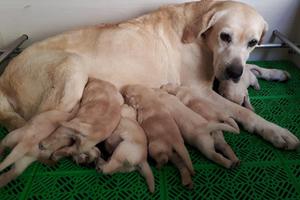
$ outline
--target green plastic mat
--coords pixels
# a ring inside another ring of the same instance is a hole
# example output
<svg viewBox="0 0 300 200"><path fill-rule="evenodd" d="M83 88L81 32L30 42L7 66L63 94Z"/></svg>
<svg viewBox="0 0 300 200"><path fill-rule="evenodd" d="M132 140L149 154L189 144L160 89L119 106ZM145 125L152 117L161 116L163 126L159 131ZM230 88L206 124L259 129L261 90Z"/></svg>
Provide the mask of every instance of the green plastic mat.
<svg viewBox="0 0 300 200"><path fill-rule="evenodd" d="M243 132L239 135L225 134L226 139L241 160L241 165L236 169L228 170L218 166L205 158L196 150L189 147L196 174L193 178L194 184L194 190L189 190L181 186L179 172L172 166L168 165L159 171L153 168L155 177L156 189L154 194L149 193L144 179L136 172L123 174L119 173L111 176L99 174L95 170L78 166L66 159L51 167L38 163L33 164L18 178L0 190L0 200L17 199L53 199L57 200L68 199L168 199L203 199L207 200L224 199L232 200L249 199L275 200L290 199L300 199L300 152L293 152L278 150L257 136ZM274 62L254 62L260 66L284 69L291 73L292 79L286 83L279 83L260 81L261 91L250 90L251 100L258 114L269 120L289 129L300 138L300 71L292 63L285 61L278 61ZM5 129L0 130L1 139L6 133Z"/></svg>

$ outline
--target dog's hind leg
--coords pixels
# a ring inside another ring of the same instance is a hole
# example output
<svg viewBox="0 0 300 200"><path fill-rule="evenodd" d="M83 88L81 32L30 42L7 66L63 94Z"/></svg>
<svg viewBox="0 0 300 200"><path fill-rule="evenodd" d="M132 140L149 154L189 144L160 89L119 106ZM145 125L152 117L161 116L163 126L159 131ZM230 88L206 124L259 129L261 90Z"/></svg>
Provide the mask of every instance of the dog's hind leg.
<svg viewBox="0 0 300 200"><path fill-rule="evenodd" d="M221 153L225 156L230 160L233 162L232 167L235 167L239 165L240 163L239 159L237 157L232 149L227 143L224 138L222 131L215 131L217 132L213 132L212 135L214 139L215 147L216 150Z"/></svg>
<svg viewBox="0 0 300 200"><path fill-rule="evenodd" d="M111 174L122 171L122 170L124 167L123 163L122 163L114 158L112 157L108 162L102 165L97 165L97 169L101 171L103 172L101 173L107 174Z"/></svg>
<svg viewBox="0 0 300 200"><path fill-rule="evenodd" d="M200 150L200 152L204 154L207 158L220 165L226 168L230 168L233 167L233 162L216 151L215 147L214 140L210 135L205 135L201 136L201 134L196 134L198 135L195 139L193 143L194 146Z"/></svg>
<svg viewBox="0 0 300 200"><path fill-rule="evenodd" d="M22 128L13 131L9 133L1 140L0 145L0 156L1 156L6 148L10 148L11 149L16 146L18 142L22 140L22 136L25 134Z"/></svg>
<svg viewBox="0 0 300 200"><path fill-rule="evenodd" d="M256 65L251 64L247 64L246 67L250 68L250 70L256 77L270 81L279 81L281 82L286 81L290 78L290 74L286 71L277 69L268 69L260 67Z"/></svg>
<svg viewBox="0 0 300 200"><path fill-rule="evenodd" d="M33 162L37 159L33 157L29 157L27 156L18 160L10 170L0 175L0 188L4 186L17 177Z"/></svg>
<svg viewBox="0 0 300 200"><path fill-rule="evenodd" d="M180 172L182 185L188 187L190 189L194 188L193 187L193 182L191 176L191 174L189 170L181 158L175 153L173 153L170 159L171 161L176 167L179 171Z"/></svg>
<svg viewBox="0 0 300 200"><path fill-rule="evenodd" d="M140 173L146 180L148 187L149 191L152 193L154 192L155 188L155 183L153 174L151 169L146 159L145 161L139 164L138 166L138 170Z"/></svg>
<svg viewBox="0 0 300 200"><path fill-rule="evenodd" d="M0 88L0 123L6 127L9 131L22 127L26 122L22 116L15 112L15 111L13 107L9 101L7 95L3 92L2 92Z"/></svg>

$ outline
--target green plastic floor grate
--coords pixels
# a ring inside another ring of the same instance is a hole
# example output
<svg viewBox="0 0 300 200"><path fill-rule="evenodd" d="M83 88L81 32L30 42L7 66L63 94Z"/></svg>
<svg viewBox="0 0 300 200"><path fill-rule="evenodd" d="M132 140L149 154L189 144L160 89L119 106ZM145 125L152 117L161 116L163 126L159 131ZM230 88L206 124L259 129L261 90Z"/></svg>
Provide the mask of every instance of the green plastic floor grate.
<svg viewBox="0 0 300 200"><path fill-rule="evenodd" d="M111 176L99 174L93 169L78 166L66 158L54 166L47 166L36 162L18 178L0 190L0 200L30 199L34 200L47 199L53 199L57 200L66 199L80 200L85 199L175 199L236 200L245 199L280 200L287 199L291 200L300 199L300 152L294 151L290 152L276 149L257 136L243 132L239 135L225 134L226 139L241 160L241 166L233 170L227 170L209 161L192 147L188 147L197 173L193 178L194 182L194 190L189 190L181 186L179 172L172 166L168 165L159 171L153 168L156 184L156 190L154 194L149 193L144 179L136 172L123 174L119 173ZM284 69L291 73L292 79L286 83L273 83L260 80L261 90L257 91L250 89L251 101L255 108L257 113L267 119L289 129L300 138L300 71L292 63L285 61L254 62L263 67L270 67ZM0 139L7 133L4 128L0 128Z"/></svg>

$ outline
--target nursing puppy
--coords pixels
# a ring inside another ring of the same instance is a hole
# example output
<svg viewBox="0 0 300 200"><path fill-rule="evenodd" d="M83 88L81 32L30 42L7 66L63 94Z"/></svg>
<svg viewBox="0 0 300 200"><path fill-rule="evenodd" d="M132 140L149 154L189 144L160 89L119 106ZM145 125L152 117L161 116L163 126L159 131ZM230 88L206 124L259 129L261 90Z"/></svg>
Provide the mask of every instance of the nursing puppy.
<svg viewBox="0 0 300 200"><path fill-rule="evenodd" d="M22 173L30 164L38 159L39 160L45 162L51 162L47 158L40 154L38 147L39 142L45 138L54 131L60 122L66 121L73 117L77 112L78 106L70 113L52 110L36 116L27 122L26 125L9 133L0 143L0 154L2 155L4 150L7 148L13 149L10 153L4 160L0 165L0 171L8 167L13 164L12 168L7 172L3 173L0 177L0 187L4 186L9 182L14 179Z"/></svg>
<svg viewBox="0 0 300 200"><path fill-rule="evenodd" d="M118 126L111 136L105 141L105 147L109 154L112 154L108 162L106 162L100 158L97 165L97 169L105 174L110 174L118 172L128 172L132 171L137 170L145 177L150 192L154 192L155 187L153 174L149 165L147 161L147 139L145 133L136 120L136 111L132 108L127 105L123 105L122 109L121 120Z"/></svg>
<svg viewBox="0 0 300 200"><path fill-rule="evenodd" d="M191 188L193 185L191 177L194 173L194 169L187 150L184 145L184 142L177 126L174 120L165 106L158 98L153 90L140 85L129 85L131 86L126 86L121 90L126 102L137 110L137 119L147 136L148 142L148 148L150 156L156 161L158 169L169 161L170 161L179 169L181 176L182 184Z"/></svg>
<svg viewBox="0 0 300 200"><path fill-rule="evenodd" d="M214 116L213 109L211 110L207 107L208 110L204 114L207 118L202 117L202 112L195 112L180 102L178 98L165 92L161 90L156 90L156 92L159 97L165 104L171 113L179 127L182 134L186 142L197 148L209 159L227 168L231 168L237 166L239 162L234 153L225 141L221 131L227 131L235 133L238 133L239 131L238 127L234 121L229 119L225 120L226 116L222 115L219 117L229 124L222 123L217 121ZM224 155L220 154L217 150L222 152ZM222 148L226 147L225 152ZM166 88L163 89L167 90ZM206 120L209 119L210 121Z"/></svg>
<svg viewBox="0 0 300 200"><path fill-rule="evenodd" d="M199 92L199 94L196 98L192 89L190 88L169 83L165 85L161 86L161 89L177 97L182 103L195 112L203 117L208 121L225 123L231 126L239 132L239 127L235 121L229 113L219 105L215 105L213 102L213 99L208 98L206 94ZM216 131L212 132L212 136L214 143L215 150L223 154L227 158L233 162L231 167L235 167L239 165L240 161L239 160L232 149L227 143L224 138L222 131Z"/></svg>
<svg viewBox="0 0 300 200"><path fill-rule="evenodd" d="M88 154L92 151L98 151L93 147L98 143L103 141L109 137L117 126L120 120L121 114L121 106L123 103L123 98L114 86L108 82L90 78L84 90L79 110L75 118L67 122L61 123L62 127L50 135L46 140L42 141L40 145L41 149L45 151L55 143L56 147L60 145L61 148L50 157L55 161L59 159L63 156L72 156L80 160L81 155ZM70 146L65 146L71 139L75 142ZM79 162L85 162L84 160Z"/></svg>
<svg viewBox="0 0 300 200"><path fill-rule="evenodd" d="M232 80L227 80L221 81L218 89L218 93L224 97L230 100L251 110L254 110L250 102L250 100L248 92L248 87L251 86L256 90L259 90L260 88L258 81L255 75L255 73L259 73L257 71L251 70L250 66L248 67L249 66L245 67L244 71L240 79L237 83Z"/></svg>
<svg viewBox="0 0 300 200"><path fill-rule="evenodd" d="M248 93L248 87L252 86L255 90L260 90L260 87L257 78L262 78L266 80L273 81L277 81L281 82L286 81L290 78L290 74L288 72L280 70L274 69L264 69L256 66L256 65L252 65L248 64L245 68L243 73L238 83L231 80L227 80L221 81L218 89L218 93L224 97L230 100L251 110L255 110L254 109L251 104Z"/></svg>

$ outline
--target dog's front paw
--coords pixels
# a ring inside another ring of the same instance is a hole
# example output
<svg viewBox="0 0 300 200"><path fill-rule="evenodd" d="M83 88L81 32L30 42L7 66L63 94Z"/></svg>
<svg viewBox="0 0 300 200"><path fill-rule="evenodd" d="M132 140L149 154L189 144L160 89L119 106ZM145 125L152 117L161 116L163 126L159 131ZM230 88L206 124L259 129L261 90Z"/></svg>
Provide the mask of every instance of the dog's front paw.
<svg viewBox="0 0 300 200"><path fill-rule="evenodd" d="M74 154L73 159L76 163L77 164L83 164L88 163L89 158L87 154L83 153L79 153L81 154L75 155Z"/></svg>
<svg viewBox="0 0 300 200"><path fill-rule="evenodd" d="M266 134L268 136L269 140L275 147L284 149L289 150L294 150L298 148L300 144L299 139L289 131L286 129L279 127L278 128L267 131Z"/></svg>
<svg viewBox="0 0 300 200"><path fill-rule="evenodd" d="M106 162L103 158L99 157L97 158L95 164L96 162L96 169L98 172L102 172L103 167L106 163Z"/></svg>

